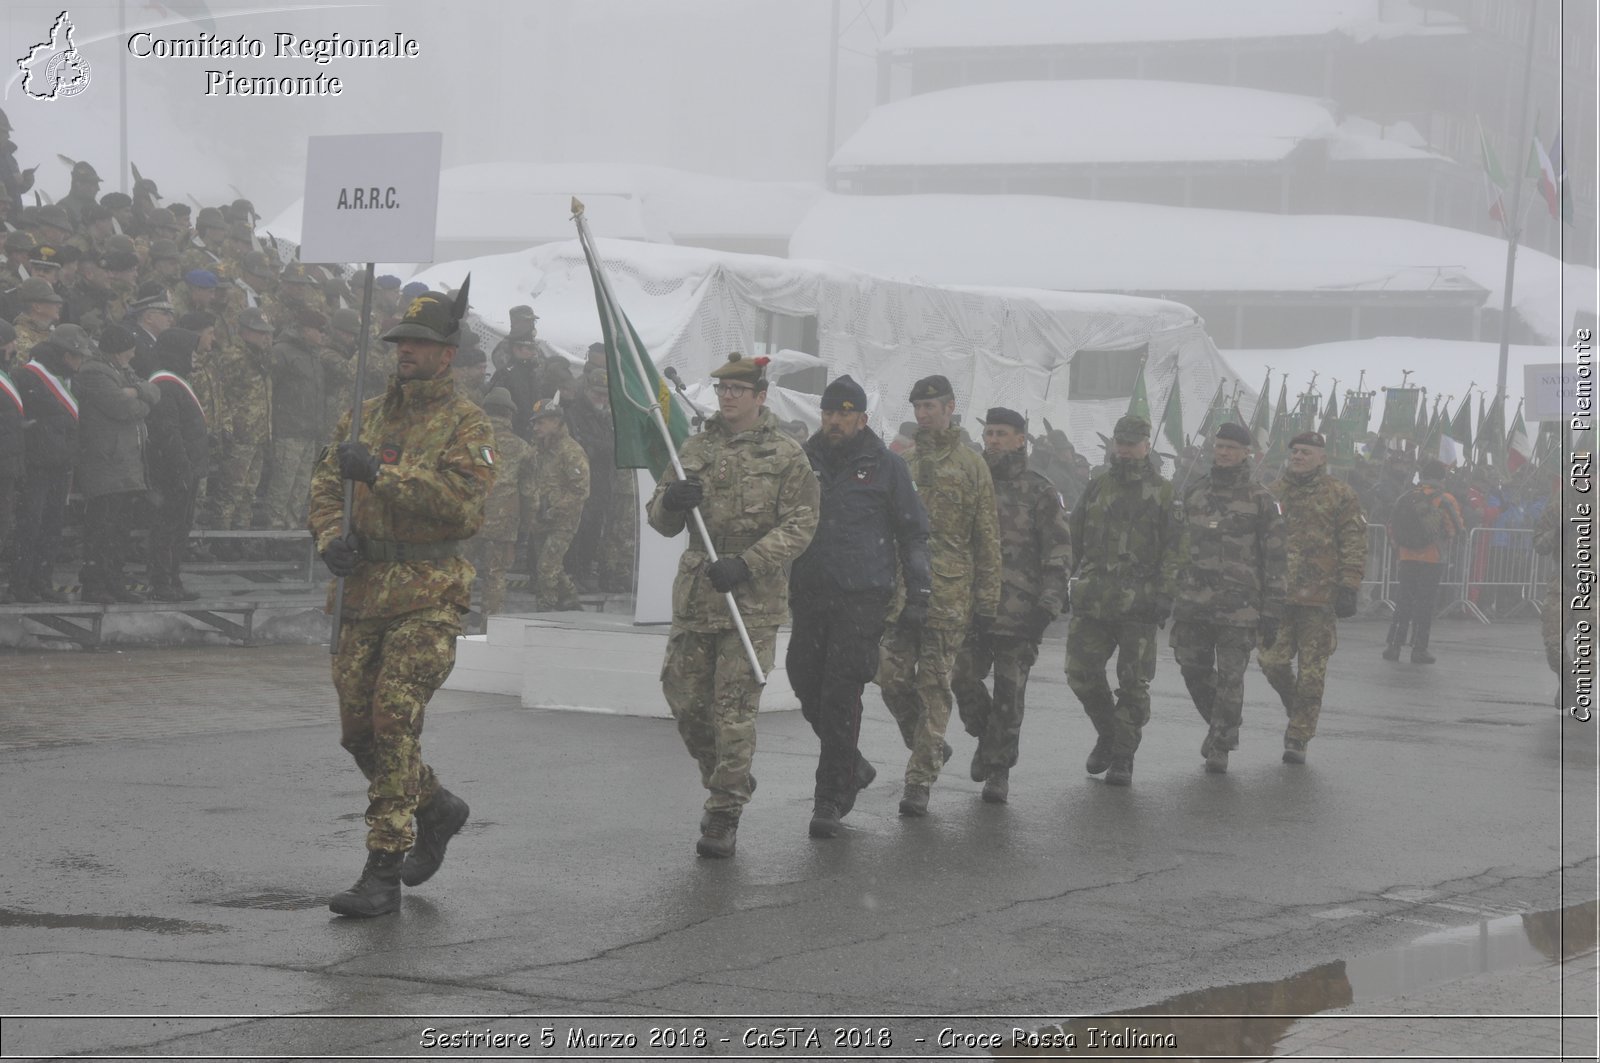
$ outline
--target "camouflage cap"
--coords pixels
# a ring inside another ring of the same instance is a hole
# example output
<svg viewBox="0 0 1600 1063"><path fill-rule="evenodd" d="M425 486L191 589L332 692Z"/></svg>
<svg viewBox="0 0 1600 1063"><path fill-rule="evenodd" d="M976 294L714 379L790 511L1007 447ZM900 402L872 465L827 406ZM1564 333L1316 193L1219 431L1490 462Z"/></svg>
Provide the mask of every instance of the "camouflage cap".
<svg viewBox="0 0 1600 1063"><path fill-rule="evenodd" d="M1112 435L1115 442L1130 443L1137 443L1150 438L1151 430L1151 424L1147 419L1136 415L1129 414L1119 418L1114 427Z"/></svg>
<svg viewBox="0 0 1600 1063"><path fill-rule="evenodd" d="M489 391L482 402L482 407L486 412L497 411L503 411L509 415L514 414L516 409L515 403L509 390L504 387L495 387Z"/></svg>
<svg viewBox="0 0 1600 1063"><path fill-rule="evenodd" d="M983 425L1003 425L1012 427L1022 432L1026 432L1027 428L1026 418L1016 411L1002 407L995 407L988 410L983 420Z"/></svg>
<svg viewBox="0 0 1600 1063"><path fill-rule="evenodd" d="M250 307L240 312L237 317L237 325L241 329L270 334L273 330L263 311L256 307Z"/></svg>
<svg viewBox="0 0 1600 1063"><path fill-rule="evenodd" d="M65 301L55 290L51 284L42 278L33 277L22 282L13 293L17 302L22 304L45 303L61 304Z"/></svg>
<svg viewBox="0 0 1600 1063"><path fill-rule="evenodd" d="M49 333L45 342L61 350L79 355L85 358L93 357L97 352L97 348L89 336L80 326L69 324L55 326Z"/></svg>
<svg viewBox="0 0 1600 1063"><path fill-rule="evenodd" d="M382 337L383 341L392 343L409 338L420 339L447 345L457 345L460 323L453 317L451 297L441 292L426 291L411 300L401 321Z"/></svg>
<svg viewBox="0 0 1600 1063"><path fill-rule="evenodd" d="M918 380L912 387L909 399L912 402L936 399L953 399L954 395L952 387L947 377L940 375L933 375Z"/></svg>
<svg viewBox="0 0 1600 1063"><path fill-rule="evenodd" d="M748 384L760 391L766 387L765 371L769 358L759 357L747 359L738 351L730 354L726 362L710 373L713 379Z"/></svg>

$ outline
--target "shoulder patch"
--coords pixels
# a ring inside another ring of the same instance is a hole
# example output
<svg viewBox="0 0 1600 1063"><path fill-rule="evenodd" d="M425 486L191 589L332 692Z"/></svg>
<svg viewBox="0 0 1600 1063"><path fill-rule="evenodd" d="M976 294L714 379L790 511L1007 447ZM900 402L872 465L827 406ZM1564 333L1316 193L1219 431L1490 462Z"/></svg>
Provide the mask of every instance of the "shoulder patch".
<svg viewBox="0 0 1600 1063"><path fill-rule="evenodd" d="M482 445L478 447L477 455L478 463L485 466L492 467L495 465L495 453L493 448L487 445Z"/></svg>

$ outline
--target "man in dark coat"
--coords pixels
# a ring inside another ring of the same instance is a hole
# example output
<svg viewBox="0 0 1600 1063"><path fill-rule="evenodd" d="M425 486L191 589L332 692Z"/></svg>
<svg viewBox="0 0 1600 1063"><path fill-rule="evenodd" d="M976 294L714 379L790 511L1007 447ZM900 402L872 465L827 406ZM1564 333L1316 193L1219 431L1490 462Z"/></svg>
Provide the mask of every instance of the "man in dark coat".
<svg viewBox="0 0 1600 1063"><path fill-rule="evenodd" d="M79 406L70 389L70 381L86 359L93 356L96 348L79 326L63 325L51 331L49 338L30 349L30 361L18 370L16 383L23 400L26 420L31 422L26 439L26 473L17 504L17 559L12 572L11 597L21 603L66 602L65 596L55 589L50 572L59 538L77 448Z"/></svg>
<svg viewBox="0 0 1600 1063"><path fill-rule="evenodd" d="M73 385L79 404L79 449L75 487L86 499L84 565L80 575L82 601L104 604L145 601L143 595L129 587L123 571L135 502L150 487L146 479L146 419L162 396L155 386L140 379L130 367L136 346L133 335L124 328L109 325L103 332L98 352L79 369Z"/></svg>
<svg viewBox="0 0 1600 1063"><path fill-rule="evenodd" d="M158 367L149 382L159 388L161 397L150 419L150 476L158 501L150 535L148 568L153 599L166 602L192 601L199 597L182 586L178 568L194 521L199 482L206 476L209 456L209 435L201 401L186 377L192 373L194 355L200 336L193 331L175 327L164 332L157 342L155 355Z"/></svg>

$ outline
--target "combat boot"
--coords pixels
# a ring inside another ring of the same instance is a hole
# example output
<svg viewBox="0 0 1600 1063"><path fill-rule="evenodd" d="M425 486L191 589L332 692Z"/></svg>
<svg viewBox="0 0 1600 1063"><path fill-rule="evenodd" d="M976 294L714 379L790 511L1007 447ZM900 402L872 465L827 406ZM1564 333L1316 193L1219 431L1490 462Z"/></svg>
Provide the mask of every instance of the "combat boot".
<svg viewBox="0 0 1600 1063"><path fill-rule="evenodd" d="M1430 654L1426 646L1418 646L1414 645L1411 652L1410 658L1410 662L1414 664L1431 664L1436 663L1436 657Z"/></svg>
<svg viewBox="0 0 1600 1063"><path fill-rule="evenodd" d="M1111 759L1105 778L1105 784L1116 786L1131 786L1133 770L1133 758L1129 756L1118 756Z"/></svg>
<svg viewBox="0 0 1600 1063"><path fill-rule="evenodd" d="M405 886L414 887L422 884L432 877L442 863L449 841L467 821L469 810L467 803L442 787L432 800L423 808L418 809L416 815L417 830L415 843L405 857L399 876Z"/></svg>
<svg viewBox="0 0 1600 1063"><path fill-rule="evenodd" d="M726 812L713 812L708 815L702 834L696 845L698 856L712 858L731 858L735 852L739 814Z"/></svg>
<svg viewBox="0 0 1600 1063"><path fill-rule="evenodd" d="M871 785L877 774L875 767L858 754L858 761L855 771L854 789L846 796L839 806L838 814L841 819L853 809L857 797L861 791Z"/></svg>
<svg viewBox="0 0 1600 1063"><path fill-rule="evenodd" d="M941 762L941 766L949 761L953 755L953 747L947 741L941 740L941 754L942 758Z"/></svg>
<svg viewBox="0 0 1600 1063"><path fill-rule="evenodd" d="M699 826L702 834L706 833L710 825L712 813L707 811L702 814ZM748 787L751 796L753 797L757 787L757 780L753 772L747 773Z"/></svg>
<svg viewBox="0 0 1600 1063"><path fill-rule="evenodd" d="M822 839L836 837L842 829L839 809L830 801L820 800L815 803L809 826L809 833L812 838Z"/></svg>
<svg viewBox="0 0 1600 1063"><path fill-rule="evenodd" d="M1213 774L1223 774L1227 773L1229 751L1213 746L1205 759L1205 772Z"/></svg>
<svg viewBox="0 0 1600 1063"><path fill-rule="evenodd" d="M368 852L367 862L359 878L351 888L333 897L328 905L338 915L357 917L373 917L399 911L401 900L400 869L405 853Z"/></svg>
<svg viewBox="0 0 1600 1063"><path fill-rule="evenodd" d="M929 786L909 783L905 785L902 798L899 804L899 814L903 817L921 817L926 815L928 811L929 795Z"/></svg>
<svg viewBox="0 0 1600 1063"><path fill-rule="evenodd" d="M1395 641L1390 641L1382 653L1382 658L1387 661L1396 662L1400 659L1402 643Z"/></svg>
<svg viewBox="0 0 1600 1063"><path fill-rule="evenodd" d="M1290 764L1306 764L1306 742L1285 738L1284 749L1282 756L1282 762Z"/></svg>
<svg viewBox="0 0 1600 1063"><path fill-rule="evenodd" d="M975 751L971 762L969 771L971 779L976 782L983 782L987 778L989 770L981 742Z"/></svg>
<svg viewBox="0 0 1600 1063"><path fill-rule="evenodd" d="M1100 736L1085 762L1085 771L1091 775L1097 775L1107 770L1111 763L1111 742L1108 737Z"/></svg>
<svg viewBox="0 0 1600 1063"><path fill-rule="evenodd" d="M1007 802L1009 787L1009 769L1005 767L996 767L990 771L984 785L981 796L984 802L1002 804Z"/></svg>

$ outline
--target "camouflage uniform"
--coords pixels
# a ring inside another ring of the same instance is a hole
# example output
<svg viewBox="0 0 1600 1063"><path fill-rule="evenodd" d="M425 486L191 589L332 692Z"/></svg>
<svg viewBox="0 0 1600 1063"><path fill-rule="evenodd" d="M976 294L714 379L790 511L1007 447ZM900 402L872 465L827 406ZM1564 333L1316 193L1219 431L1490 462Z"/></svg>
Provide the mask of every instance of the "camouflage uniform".
<svg viewBox="0 0 1600 1063"><path fill-rule="evenodd" d="M27 361L33 347L47 339L50 331L50 326L38 324L25 314L18 314L13 326L15 333L19 361Z"/></svg>
<svg viewBox="0 0 1600 1063"><path fill-rule="evenodd" d="M1097 748L1114 760L1132 761L1151 711L1148 687L1156 666L1156 630L1171 608L1182 554L1181 527L1176 519L1172 485L1146 461L1115 462L1091 480L1070 519L1075 578L1071 585L1072 614L1067 637L1066 676L1098 734ZM1104 667L1115 652L1118 688L1113 695Z"/></svg>
<svg viewBox="0 0 1600 1063"><path fill-rule="evenodd" d="M802 448L782 431L779 420L764 409L754 427L732 435L718 413L684 444L679 459L686 475L700 480L705 495L698 508L719 558L741 557L748 566L751 578L734 586L733 595L764 673L772 669L778 625L788 620L787 566L809 546L818 522L820 487ZM761 688L756 682L723 594L716 592L707 573L709 561L697 531L691 530L673 586L673 621L661 674L663 691L689 753L699 764L702 785L709 791L705 811L736 819L750 796L750 769L756 742L756 720ZM665 509L662 495L677 475L669 469L654 491L646 509L651 527L669 538L694 525L688 513Z"/></svg>
<svg viewBox="0 0 1600 1063"><path fill-rule="evenodd" d="M484 524L473 541L472 558L482 590L482 605L484 616L502 613L504 607L506 576L514 561L518 531L537 494L533 448L513 432L508 417L497 412L490 415L495 440L496 484L486 506Z"/></svg>
<svg viewBox="0 0 1600 1063"><path fill-rule="evenodd" d="M224 529L248 529L252 523L252 509L257 487L271 458L272 438L270 348L254 351L241 339L219 350L215 361L219 418L214 422L217 436L226 442L207 490L217 498L217 526Z"/></svg>
<svg viewBox="0 0 1600 1063"><path fill-rule="evenodd" d="M997 507L1001 561L1001 583L998 609L991 629L985 636L969 633L954 663L952 687L965 732L979 740L971 775L987 777L989 769L1013 767L1018 760L1018 742L1024 713L1026 684L1044 626L1065 607L1067 573L1071 566L1071 538L1063 501L1050 480L1029 468L1026 452L1020 451L984 455L993 479ZM993 696L982 682L994 668Z"/></svg>
<svg viewBox="0 0 1600 1063"><path fill-rule="evenodd" d="M1366 558L1366 524L1355 491L1320 468L1304 474L1289 471L1268 487L1282 508L1286 519L1286 620L1274 646L1260 650L1257 662L1282 701L1289 716L1285 742L1307 743L1315 734L1322 701L1328 660L1337 647L1333 601L1338 588L1360 589Z"/></svg>
<svg viewBox="0 0 1600 1063"><path fill-rule="evenodd" d="M638 513L638 485L636 469L611 469L608 486L612 497L602 535L598 560L598 576L602 590L628 592L633 589L637 553Z"/></svg>
<svg viewBox="0 0 1600 1063"><path fill-rule="evenodd" d="M1541 610L1541 633L1549 667L1558 679L1557 703L1560 708L1566 690L1564 628L1568 608L1592 614L1592 604L1579 609L1584 601L1592 602L1592 591L1581 589L1573 578L1573 570L1565 566L1562 554L1565 508L1562 492L1559 486L1553 493L1535 525L1533 543L1535 552L1553 560Z"/></svg>
<svg viewBox="0 0 1600 1063"><path fill-rule="evenodd" d="M564 558L571 545L590 486L588 461L581 447L563 429L551 440L540 439L537 433L532 445L535 493L528 525L531 552L536 556L537 592L541 609L567 610L580 608L577 591L564 566Z"/></svg>
<svg viewBox="0 0 1600 1063"><path fill-rule="evenodd" d="M984 460L967 446L965 434L959 427L942 430L918 429L913 446L903 455L928 515L932 588L926 627L910 632L891 620L883 640L877 684L910 752L904 778L906 787L928 787L936 780L945 760L945 735L952 704L950 678L957 653L974 616L993 620L1000 599L1001 569L998 517L993 479Z"/></svg>
<svg viewBox="0 0 1600 1063"><path fill-rule="evenodd" d="M1181 511L1186 538L1186 564L1179 570L1170 643L1196 709L1210 727L1201 751L1236 749L1242 715L1243 683L1260 621L1282 622L1285 605L1285 524L1280 508L1266 488L1253 481L1249 460L1228 468L1214 466L1187 489Z"/></svg>
<svg viewBox="0 0 1600 1063"><path fill-rule="evenodd" d="M495 478L492 428L480 409L458 396L449 378L392 382L386 394L364 402L361 441L385 461L373 485L355 484L352 526L365 559L345 582L342 624L332 677L340 701L341 741L368 780L367 847L371 852L400 853L413 846L412 816L439 792L439 781L420 757L424 707L453 667L461 617L469 608L473 573L458 544L478 532ZM344 486L334 449L327 448L313 472L308 525L320 551L326 551L341 532ZM408 547L424 555L420 560L388 560ZM348 414L337 427L340 439L350 436ZM333 610L334 589L330 586L327 609Z"/></svg>

